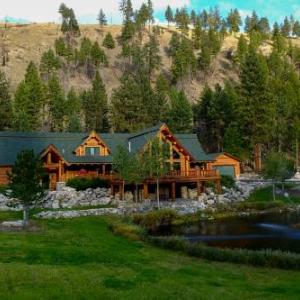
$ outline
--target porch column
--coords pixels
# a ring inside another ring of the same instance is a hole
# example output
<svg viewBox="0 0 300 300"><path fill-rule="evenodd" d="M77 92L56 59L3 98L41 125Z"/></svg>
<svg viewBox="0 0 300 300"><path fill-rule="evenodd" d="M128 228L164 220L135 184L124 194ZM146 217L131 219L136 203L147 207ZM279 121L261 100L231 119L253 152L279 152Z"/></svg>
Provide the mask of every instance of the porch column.
<svg viewBox="0 0 300 300"><path fill-rule="evenodd" d="M114 186L112 183L110 189L111 187L111 195L114 197L115 196L114 191Z"/></svg>
<svg viewBox="0 0 300 300"><path fill-rule="evenodd" d="M102 172L103 176L105 173L105 169L106 165L104 163L102 166Z"/></svg>
<svg viewBox="0 0 300 300"><path fill-rule="evenodd" d="M177 183L173 182L171 184L171 197L173 201L176 199L176 184Z"/></svg>
<svg viewBox="0 0 300 300"><path fill-rule="evenodd" d="M148 183L144 183L143 185L143 189L144 199L148 199L149 196L148 191Z"/></svg>
<svg viewBox="0 0 300 300"><path fill-rule="evenodd" d="M122 192L122 183L119 183L119 190L120 200L124 200L124 196Z"/></svg>
<svg viewBox="0 0 300 300"><path fill-rule="evenodd" d="M62 181L61 180L62 174L62 164L60 159L59 161L58 176L58 182Z"/></svg>

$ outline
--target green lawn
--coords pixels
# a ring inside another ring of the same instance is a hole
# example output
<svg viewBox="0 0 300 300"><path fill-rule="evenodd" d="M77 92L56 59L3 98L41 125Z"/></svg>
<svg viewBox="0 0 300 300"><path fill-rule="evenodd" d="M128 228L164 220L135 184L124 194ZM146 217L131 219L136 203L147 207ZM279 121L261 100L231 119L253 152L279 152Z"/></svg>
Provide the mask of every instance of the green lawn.
<svg viewBox="0 0 300 300"><path fill-rule="evenodd" d="M276 194L276 201L280 201L287 204L300 204L300 189L299 185L297 186L294 184L285 184L285 191L289 193L291 197L287 198L285 197L281 194ZM273 201L272 185L255 191L251 194L248 200L248 201L253 202L269 202ZM277 186L275 190L280 191L281 190L281 186Z"/></svg>
<svg viewBox="0 0 300 300"><path fill-rule="evenodd" d="M131 299L273 299L299 299L300 291L300 272L264 269L205 261L174 252L156 248L139 242L130 241L122 237L112 235L107 226L108 218L98 217L90 217L68 220L38 221L42 228L40 232L22 233L0 233L0 299ZM16 217L19 213L0 213L0 220Z"/></svg>

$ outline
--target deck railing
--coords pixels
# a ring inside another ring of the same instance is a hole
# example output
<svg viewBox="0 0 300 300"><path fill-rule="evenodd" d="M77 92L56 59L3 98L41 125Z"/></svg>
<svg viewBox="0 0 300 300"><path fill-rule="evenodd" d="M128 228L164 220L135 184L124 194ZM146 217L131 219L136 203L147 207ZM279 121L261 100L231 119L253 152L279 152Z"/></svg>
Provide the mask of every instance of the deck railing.
<svg viewBox="0 0 300 300"><path fill-rule="evenodd" d="M197 179L202 179L202 178L206 179L219 177L219 171L215 170L209 170L191 169L193 170L185 171L175 170L169 171L166 175L161 178L166 179L173 179L171 178L178 179L190 178ZM96 177L112 181L115 180L121 180L120 176L117 174L113 172L104 174L93 172L88 173L90 174L83 174L81 175L77 173L73 172L71 173L65 174L64 179L67 180L76 177L81 177L94 178Z"/></svg>
<svg viewBox="0 0 300 300"><path fill-rule="evenodd" d="M210 178L217 177L219 176L219 172L216 170L209 170L191 169L193 170L185 171L177 170L173 170L167 173L165 177L169 177L178 178L182 177L195 178Z"/></svg>

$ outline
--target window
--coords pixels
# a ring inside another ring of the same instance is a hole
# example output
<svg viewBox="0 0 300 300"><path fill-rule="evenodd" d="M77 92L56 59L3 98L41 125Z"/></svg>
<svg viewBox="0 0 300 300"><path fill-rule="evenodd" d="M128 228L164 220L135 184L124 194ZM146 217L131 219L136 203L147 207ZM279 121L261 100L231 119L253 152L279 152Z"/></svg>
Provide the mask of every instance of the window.
<svg viewBox="0 0 300 300"><path fill-rule="evenodd" d="M88 156L100 156L100 147L86 147L85 150L85 155Z"/></svg>

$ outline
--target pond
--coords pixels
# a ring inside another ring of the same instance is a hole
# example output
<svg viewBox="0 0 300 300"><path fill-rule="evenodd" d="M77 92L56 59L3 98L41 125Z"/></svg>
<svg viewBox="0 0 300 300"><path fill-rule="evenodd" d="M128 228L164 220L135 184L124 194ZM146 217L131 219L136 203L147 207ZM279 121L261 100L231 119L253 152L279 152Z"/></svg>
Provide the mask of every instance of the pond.
<svg viewBox="0 0 300 300"><path fill-rule="evenodd" d="M169 228L164 228L159 235L171 235L184 236L189 242L201 242L213 247L230 248L243 248L255 250L266 249L280 250L300 253L300 211L296 212L286 212L255 215L219 220L214 220L200 221L198 224L185 226L176 226Z"/></svg>

